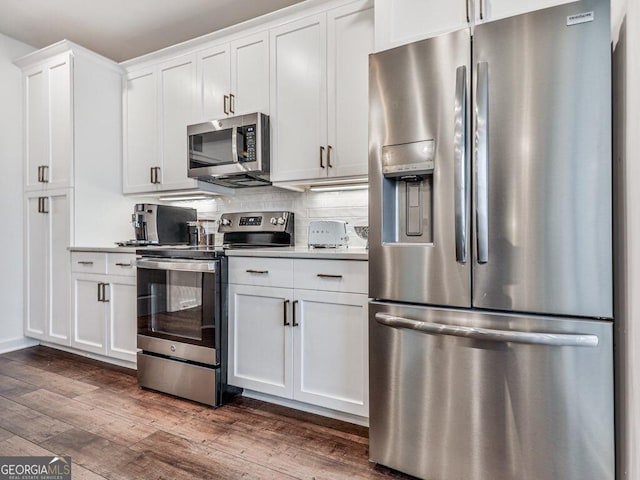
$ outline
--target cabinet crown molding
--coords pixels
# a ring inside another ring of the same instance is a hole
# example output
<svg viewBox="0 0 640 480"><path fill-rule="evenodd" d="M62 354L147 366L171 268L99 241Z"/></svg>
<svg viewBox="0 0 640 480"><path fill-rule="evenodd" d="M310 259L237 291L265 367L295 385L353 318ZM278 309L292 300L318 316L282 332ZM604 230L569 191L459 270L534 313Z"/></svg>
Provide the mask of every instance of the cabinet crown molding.
<svg viewBox="0 0 640 480"><path fill-rule="evenodd" d="M31 66L47 60L53 56L67 52L71 52L74 57L83 57L107 67L120 74L124 73L124 69L117 63L110 59L72 42L65 39L16 59L12 62L23 70Z"/></svg>

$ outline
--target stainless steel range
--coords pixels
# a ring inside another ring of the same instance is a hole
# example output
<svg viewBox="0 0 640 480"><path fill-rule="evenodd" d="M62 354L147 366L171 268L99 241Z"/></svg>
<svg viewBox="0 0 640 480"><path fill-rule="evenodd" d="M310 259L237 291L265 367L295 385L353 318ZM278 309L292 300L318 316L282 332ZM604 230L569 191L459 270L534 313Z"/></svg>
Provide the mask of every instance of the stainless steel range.
<svg viewBox="0 0 640 480"><path fill-rule="evenodd" d="M217 407L223 404L227 398L239 392L238 388L227 386L227 262L225 248L290 246L294 244L294 213L278 211L222 214L219 230L223 235L224 248L206 247L173 247L137 250L137 310L138 328L137 345L142 351L137 354L139 386L167 393Z"/></svg>

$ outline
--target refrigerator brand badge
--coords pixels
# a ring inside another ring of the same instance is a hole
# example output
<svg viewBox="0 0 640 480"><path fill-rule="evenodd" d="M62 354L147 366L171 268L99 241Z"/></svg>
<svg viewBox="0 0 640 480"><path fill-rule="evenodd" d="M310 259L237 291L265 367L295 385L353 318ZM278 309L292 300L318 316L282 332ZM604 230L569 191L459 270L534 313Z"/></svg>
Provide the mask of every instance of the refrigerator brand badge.
<svg viewBox="0 0 640 480"><path fill-rule="evenodd" d="M591 12L587 12L569 16L567 18L567 26L570 26L584 23L594 21L594 13L592 10Z"/></svg>

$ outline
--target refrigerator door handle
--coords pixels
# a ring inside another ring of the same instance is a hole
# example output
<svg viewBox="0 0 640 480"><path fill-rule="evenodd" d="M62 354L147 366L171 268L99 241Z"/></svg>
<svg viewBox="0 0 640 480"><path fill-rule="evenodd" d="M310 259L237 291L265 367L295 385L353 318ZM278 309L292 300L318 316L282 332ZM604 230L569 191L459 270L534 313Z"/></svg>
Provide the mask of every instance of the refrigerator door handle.
<svg viewBox="0 0 640 480"><path fill-rule="evenodd" d="M488 108L488 62L478 62L477 67L476 117L475 145L476 149L476 212L477 246L477 260L479 264L487 263L489 258L488 243L488 154L488 131L489 127Z"/></svg>
<svg viewBox="0 0 640 480"><path fill-rule="evenodd" d="M510 331L452 325L447 325L410 319L383 313L375 313L375 319L379 323L388 327L410 329L425 333L454 336L494 342L567 347L596 347L598 343L598 336L589 334L564 334Z"/></svg>
<svg viewBox="0 0 640 480"><path fill-rule="evenodd" d="M466 66L459 66L456 70L456 91L454 111L454 151L455 227L456 261L464 265L467 260L467 210L466 206L467 192L467 154L466 147L467 143L466 128L467 123L466 84Z"/></svg>

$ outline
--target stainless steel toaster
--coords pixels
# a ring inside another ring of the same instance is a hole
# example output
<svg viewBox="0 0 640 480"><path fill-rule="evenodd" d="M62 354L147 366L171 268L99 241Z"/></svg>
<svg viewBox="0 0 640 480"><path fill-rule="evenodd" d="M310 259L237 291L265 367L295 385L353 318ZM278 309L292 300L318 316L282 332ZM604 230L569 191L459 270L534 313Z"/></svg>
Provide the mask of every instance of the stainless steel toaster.
<svg viewBox="0 0 640 480"><path fill-rule="evenodd" d="M325 220L321 221L314 221L310 222L308 232L308 246L320 248L333 248L347 245L349 238L346 229L347 222L336 220Z"/></svg>

